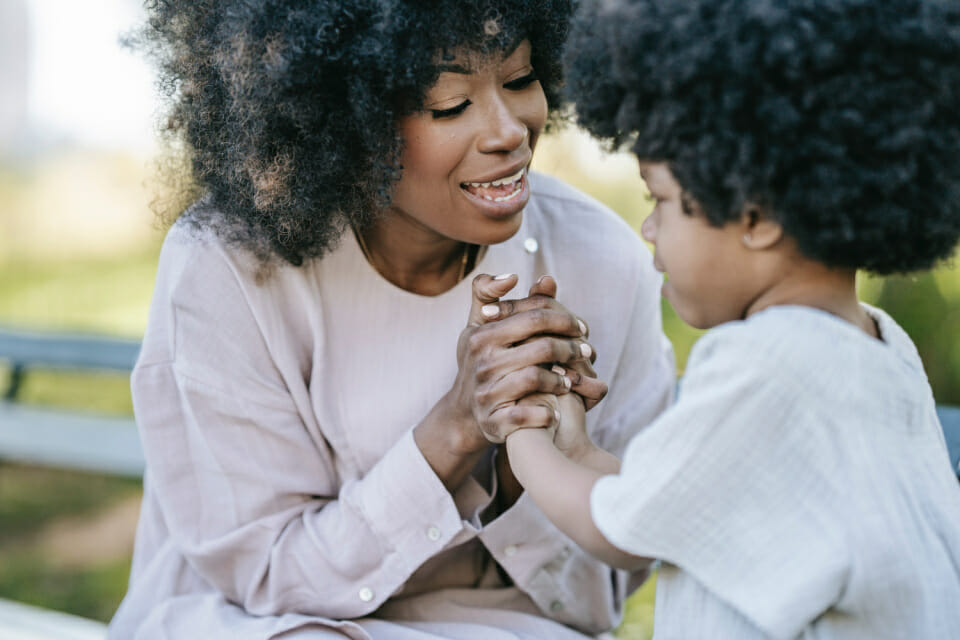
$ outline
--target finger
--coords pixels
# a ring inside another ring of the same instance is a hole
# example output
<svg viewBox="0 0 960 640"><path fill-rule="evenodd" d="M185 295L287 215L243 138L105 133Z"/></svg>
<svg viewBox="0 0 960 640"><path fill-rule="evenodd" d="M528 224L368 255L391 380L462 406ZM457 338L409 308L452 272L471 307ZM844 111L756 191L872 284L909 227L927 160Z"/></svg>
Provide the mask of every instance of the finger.
<svg viewBox="0 0 960 640"><path fill-rule="evenodd" d="M560 415L555 396L548 394L533 394L513 403L500 407L491 415L490 424L484 431L490 441L499 443L503 442L512 432L525 428L554 428L559 425Z"/></svg>
<svg viewBox="0 0 960 640"><path fill-rule="evenodd" d="M530 288L529 295L532 296L542 295L551 298L555 298L557 293L558 286L556 281L552 276L544 275Z"/></svg>
<svg viewBox="0 0 960 640"><path fill-rule="evenodd" d="M502 319L521 314L529 311L546 309L568 314L579 328L579 334L586 337L589 333L589 327L583 319L571 313L560 303L553 298L544 294L534 294L527 298L503 300L495 303L498 308L495 318ZM532 292L539 285L534 285ZM543 277L552 280L549 276Z"/></svg>
<svg viewBox="0 0 960 640"><path fill-rule="evenodd" d="M475 326L483 324L491 319L495 319L498 313L498 309L495 303L517 284L518 278L517 274L502 274L494 277L487 274L479 274L474 279L472 285L472 302L467 324Z"/></svg>
<svg viewBox="0 0 960 640"><path fill-rule="evenodd" d="M483 386L477 391L479 404L486 406L497 406L516 401L533 393L564 394L570 391L571 380L566 376L554 370L536 366L529 366L509 372Z"/></svg>
<svg viewBox="0 0 960 640"><path fill-rule="evenodd" d="M584 407L588 411L598 404L608 394L608 385L603 381L595 377L585 376L572 369L567 371L571 381L571 390L581 397L584 402Z"/></svg>
<svg viewBox="0 0 960 640"><path fill-rule="evenodd" d="M498 316L502 319L481 328L486 335L481 339L504 345L513 345L543 336L566 336L572 338L579 338L583 336L578 318L563 309L543 308L536 308L518 313ZM503 308L506 302L500 302L499 306Z"/></svg>
<svg viewBox="0 0 960 640"><path fill-rule="evenodd" d="M507 349L498 356L497 366L500 371L506 371L517 370L526 366L535 365L550 365L557 364L567 367L573 367L576 363L581 362L586 365L594 352L590 344L581 339L567 339L551 335L534 337Z"/></svg>

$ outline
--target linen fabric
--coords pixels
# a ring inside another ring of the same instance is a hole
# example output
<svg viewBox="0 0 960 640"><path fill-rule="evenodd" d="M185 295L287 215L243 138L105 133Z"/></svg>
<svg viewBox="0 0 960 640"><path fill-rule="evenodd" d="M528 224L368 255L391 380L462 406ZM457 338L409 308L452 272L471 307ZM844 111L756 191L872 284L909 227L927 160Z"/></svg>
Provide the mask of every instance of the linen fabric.
<svg viewBox="0 0 960 640"><path fill-rule="evenodd" d="M950 466L930 387L915 347L904 331L884 312L864 306L877 322L882 342L828 313L806 307L771 307L741 322L726 323L703 336L692 350L677 403L628 445L620 474L599 479L591 495L592 515L600 531L616 546L631 553L664 561L658 578L654 637L659 640L698 638L857 639L921 640L959 637L960 618L960 489Z"/></svg>
<svg viewBox="0 0 960 640"><path fill-rule="evenodd" d="M324 258L297 268L278 264L265 271L251 256L180 220L169 233L162 250L151 315L132 382L135 412L146 456L145 491L128 593L109 628L110 639L257 638L580 638L612 628L618 621L629 578L591 559L560 533L525 495L504 513L496 513L494 460L490 457L451 496L413 442L412 429L453 384L457 369L456 346L471 305L471 276L435 298L416 295L387 283L366 261L352 233ZM671 403L675 373L671 347L662 333L659 306L660 277L638 236L610 210L552 178L531 174L532 196L517 235L489 248L473 273L519 273L521 283L509 297L521 297L544 273L557 277L560 301L587 321L598 357L594 368L611 387L606 398L588 414L588 427L596 442L619 455L630 438Z"/></svg>

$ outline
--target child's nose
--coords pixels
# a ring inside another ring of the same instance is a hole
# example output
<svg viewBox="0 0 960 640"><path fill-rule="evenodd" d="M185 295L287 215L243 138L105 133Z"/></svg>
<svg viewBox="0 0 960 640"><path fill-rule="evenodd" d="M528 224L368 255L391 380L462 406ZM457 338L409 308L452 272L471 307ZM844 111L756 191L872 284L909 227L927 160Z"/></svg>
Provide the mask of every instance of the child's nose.
<svg viewBox="0 0 960 640"><path fill-rule="evenodd" d="M655 244L656 238L656 224L652 213L646 217L643 222L640 229L642 238L648 242Z"/></svg>

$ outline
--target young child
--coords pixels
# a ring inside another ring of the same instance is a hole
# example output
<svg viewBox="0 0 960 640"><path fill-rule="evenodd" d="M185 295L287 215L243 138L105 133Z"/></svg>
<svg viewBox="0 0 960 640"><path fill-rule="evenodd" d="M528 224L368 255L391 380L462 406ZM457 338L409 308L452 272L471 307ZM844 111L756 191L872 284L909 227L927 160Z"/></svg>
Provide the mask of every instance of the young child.
<svg viewBox="0 0 960 640"><path fill-rule="evenodd" d="M960 4L933 0L620 0L585 9L572 36L569 80L582 124L615 145L630 139L655 206L641 233L655 248L655 265L667 276L662 292L685 322L708 329L689 356L677 403L630 443L622 463L588 442L575 393L559 397L563 418L558 432L524 428L506 437L509 459L517 479L556 525L584 548L617 567L637 568L659 558L655 638L960 639L960 489L950 467L930 388L912 340L887 314L858 302L854 282L858 269L883 274L925 269L951 254L960 234Z"/></svg>

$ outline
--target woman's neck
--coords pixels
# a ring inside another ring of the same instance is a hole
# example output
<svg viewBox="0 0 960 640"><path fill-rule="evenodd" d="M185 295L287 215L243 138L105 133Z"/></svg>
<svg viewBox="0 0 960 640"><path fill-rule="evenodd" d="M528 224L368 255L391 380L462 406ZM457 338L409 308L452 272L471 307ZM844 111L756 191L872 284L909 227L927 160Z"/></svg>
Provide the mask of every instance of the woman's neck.
<svg viewBox="0 0 960 640"><path fill-rule="evenodd" d="M388 214L380 218L372 225L361 231L357 231L358 240L369 263L387 280L399 288L421 295L430 296L439 295L453 288L467 273L468 262L476 261L476 249L471 245L448 238L414 221L405 220Z"/></svg>

